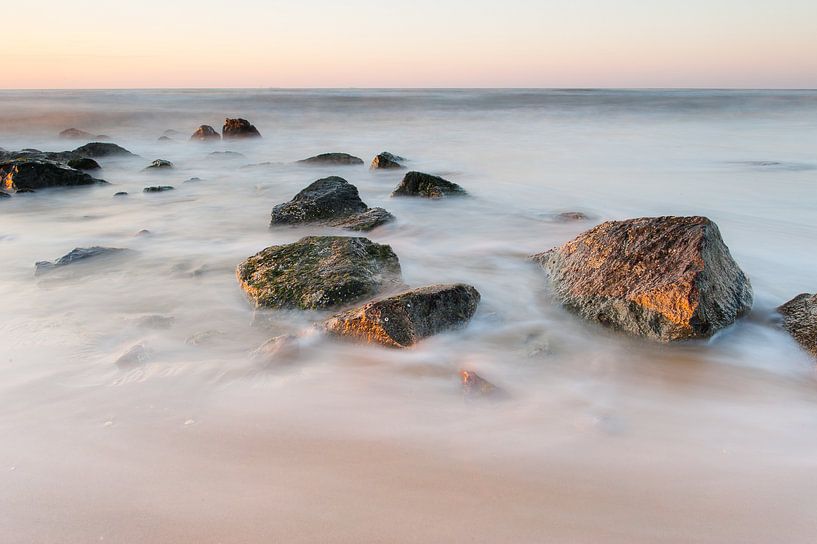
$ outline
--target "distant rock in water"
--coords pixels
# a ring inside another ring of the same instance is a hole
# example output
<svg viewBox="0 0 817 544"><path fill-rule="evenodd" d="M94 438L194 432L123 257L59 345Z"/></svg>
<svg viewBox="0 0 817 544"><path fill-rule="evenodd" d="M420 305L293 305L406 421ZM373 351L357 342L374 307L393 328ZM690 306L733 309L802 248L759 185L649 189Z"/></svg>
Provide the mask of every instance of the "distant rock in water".
<svg viewBox="0 0 817 544"><path fill-rule="evenodd" d="M236 152L232 151L215 151L208 154L207 158L211 160L229 160L244 159L247 157L241 153Z"/></svg>
<svg viewBox="0 0 817 544"><path fill-rule="evenodd" d="M315 236L303 238L295 243L268 247L240 264L237 268L236 275L241 286L256 306L274 308L296 308L306 310L318 310L334 308L375 296L385 289L398 286L401 282L401 271L399 261L390 246L373 243L368 239L359 237Z"/></svg>
<svg viewBox="0 0 817 544"><path fill-rule="evenodd" d="M28 192L51 187L59 187L89 185L107 182L95 178L90 175L57 162L42 160L33 160L19 159L0 163L0 189L6 192Z"/></svg>
<svg viewBox="0 0 817 544"><path fill-rule="evenodd" d="M84 157L83 158L73 159L67 161L67 165L72 168L79 170L97 170L101 168L99 164L94 160L90 158Z"/></svg>
<svg viewBox="0 0 817 544"><path fill-rule="evenodd" d="M160 136L157 141L162 142L174 142L176 141L167 136Z"/></svg>
<svg viewBox="0 0 817 544"><path fill-rule="evenodd" d="M87 248L75 248L67 254L52 262L48 261L42 261L35 263L35 275L40 275L58 268L85 261L98 258L121 254L129 250L122 248L114 248L108 247L94 246Z"/></svg>
<svg viewBox="0 0 817 544"><path fill-rule="evenodd" d="M74 128L70 128L60 132L58 136L63 139L82 140L89 140L94 139L98 140L103 139L109 139L104 135L94 135L85 131L78 129Z"/></svg>
<svg viewBox="0 0 817 544"><path fill-rule="evenodd" d="M567 222L584 221L589 219L589 216L582 212L562 212L555 215L554 220L561 222Z"/></svg>
<svg viewBox="0 0 817 544"><path fill-rule="evenodd" d="M143 189L143 193L153 193L169 191L174 190L174 186L148 186Z"/></svg>
<svg viewBox="0 0 817 544"><path fill-rule="evenodd" d="M670 341L709 336L732 323L751 308L753 297L749 280L732 258L715 223L704 217L655 217L606 222L584 233L562 246L531 257L549 273L556 299L586 319L634 334L661 341Z"/></svg>
<svg viewBox="0 0 817 544"><path fill-rule="evenodd" d="M168 129L163 132L163 137L167 137L172 138L180 136L182 136L182 133L176 130L172 129Z"/></svg>
<svg viewBox="0 0 817 544"><path fill-rule="evenodd" d="M296 162L300 164L335 166L340 165L358 165L364 163L362 159L345 153L326 153L303 159Z"/></svg>
<svg viewBox="0 0 817 544"><path fill-rule="evenodd" d="M77 148L72 152L81 156L95 158L114 156L130 156L135 157L135 155L129 151L117 145L112 143L96 142L92 142Z"/></svg>
<svg viewBox="0 0 817 544"><path fill-rule="evenodd" d="M475 312L480 300L480 295L473 286L462 284L435 285L414 289L393 296L368 303L361 307L347 311L330 319L324 323L324 328L332 334L355 339L368 343L375 343L390 347L402 348L410 346L425 338L453 328L461 327L469 321Z"/></svg>
<svg viewBox="0 0 817 544"><path fill-rule="evenodd" d="M261 135L254 125L251 124L245 119L238 118L234 119L226 118L222 129L223 139L231 139L250 138L261 137Z"/></svg>
<svg viewBox="0 0 817 544"><path fill-rule="evenodd" d="M440 177L413 171L406 174L397 188L393 191L392 196L407 196L433 198L441 198L447 196L462 196L468 193L458 185Z"/></svg>
<svg viewBox="0 0 817 544"><path fill-rule="evenodd" d="M145 170L171 169L175 166L169 161L162 159L158 159L153 161L150 165L145 168Z"/></svg>
<svg viewBox="0 0 817 544"><path fill-rule="evenodd" d="M198 177L192 177L182 182L185 183L193 183L202 181L202 179Z"/></svg>
<svg viewBox="0 0 817 544"><path fill-rule="evenodd" d="M789 332L796 341L813 356L817 357L817 295L805 293L799 295L781 306L777 310L783 317L782 327Z"/></svg>
<svg viewBox="0 0 817 544"><path fill-rule="evenodd" d="M210 141L221 140L221 136L219 134L212 126L206 125L202 125L191 135L190 140L195 141Z"/></svg>
<svg viewBox="0 0 817 544"><path fill-rule="evenodd" d="M112 196L117 197L128 196L128 192L122 191L116 193Z"/></svg>
<svg viewBox="0 0 817 544"><path fill-rule="evenodd" d="M277 205L272 209L270 226L306 223L322 223L357 230L369 230L392 219L391 214L379 208L372 210L360 199L357 188L341 177L333 176L317 180L301 191L289 202Z"/></svg>
<svg viewBox="0 0 817 544"><path fill-rule="evenodd" d="M477 399L488 398L495 399L506 396L505 392L490 382L483 378L475 372L467 370L461 370L459 374L461 379L463 395L468 399Z"/></svg>
<svg viewBox="0 0 817 544"><path fill-rule="evenodd" d="M388 152L382 152L373 158L369 169L400 169L405 168L402 163L405 159L402 157L394 155Z"/></svg>

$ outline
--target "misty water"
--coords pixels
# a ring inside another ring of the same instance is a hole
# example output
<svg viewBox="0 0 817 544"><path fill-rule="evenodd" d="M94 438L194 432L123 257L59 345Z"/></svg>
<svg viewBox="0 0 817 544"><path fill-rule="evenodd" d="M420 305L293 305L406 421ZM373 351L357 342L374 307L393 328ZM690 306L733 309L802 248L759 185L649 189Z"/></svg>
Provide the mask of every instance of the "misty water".
<svg viewBox="0 0 817 544"><path fill-rule="evenodd" d="M707 91L308 91L226 90L222 91L7 91L0 93L0 148L61 151L86 142L59 140L58 132L71 126L108 137L140 157L99 159L106 185L18 194L0 203L0 542L588 542L815 542L817 523L810 506L817 500L817 387L814 362L778 325L774 308L802 292L817 291L817 92ZM459 281L475 285L483 298L468 327L431 338L406 351L341 343L310 333L311 325L332 313L255 310L236 283L235 266L261 249L312 234L351 234L325 227L268 228L270 210L314 180L336 174L357 186L365 203L389 209L398 219L365 235L392 246L409 286ZM545 275L525 257L561 244L601 221L654 215L705 215L716 222L733 256L752 281L756 300L751 314L710 339L665 345L639 340L579 320L550 300ZM465 187L470 199L390 199L401 172L369 172L368 161L384 149L408 158L409 169L438 174ZM220 128L225 117L247 117L264 135L260 140L199 144L187 140L200 123ZM130 252L34 277L34 263L94 245L127 248ZM464 399L457 370L474 370L507 392L499 401ZM284 333L303 334L298 351L271 362L251 355L266 340ZM323 152L346 152L364 159L364 166L308 167L291 163ZM145 349L142 363L124 368L114 361L138 344ZM174 162L174 170L147 173L142 169L159 157ZM559 221L559 212L583 211L588 221ZM173 185L171 192L144 194L148 185ZM173 142L157 141L167 128L180 132ZM215 151L235 151L243 156L210 155Z"/></svg>

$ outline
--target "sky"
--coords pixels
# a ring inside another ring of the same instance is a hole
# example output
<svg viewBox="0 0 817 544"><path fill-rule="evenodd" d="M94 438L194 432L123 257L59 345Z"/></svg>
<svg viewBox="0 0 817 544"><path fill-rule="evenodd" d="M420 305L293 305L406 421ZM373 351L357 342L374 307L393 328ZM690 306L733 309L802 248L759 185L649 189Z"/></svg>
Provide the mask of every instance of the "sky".
<svg viewBox="0 0 817 544"><path fill-rule="evenodd" d="M3 69L0 88L57 88L422 87L817 88L817 0L407 0L400 2L381 0L42 0L31 2L0 0L7 35L0 53Z"/></svg>

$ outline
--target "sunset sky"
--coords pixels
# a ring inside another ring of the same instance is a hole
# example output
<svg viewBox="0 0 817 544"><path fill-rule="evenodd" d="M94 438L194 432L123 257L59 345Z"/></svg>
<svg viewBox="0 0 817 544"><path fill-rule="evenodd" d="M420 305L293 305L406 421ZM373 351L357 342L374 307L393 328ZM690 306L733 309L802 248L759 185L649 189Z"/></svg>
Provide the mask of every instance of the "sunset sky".
<svg viewBox="0 0 817 544"><path fill-rule="evenodd" d="M42 0L36 3L4 2L3 19L8 22L1 57L4 67L0 88L277 87L702 87L817 88L817 0L607 0L414 0L396 3L379 0L144 0L140 1Z"/></svg>

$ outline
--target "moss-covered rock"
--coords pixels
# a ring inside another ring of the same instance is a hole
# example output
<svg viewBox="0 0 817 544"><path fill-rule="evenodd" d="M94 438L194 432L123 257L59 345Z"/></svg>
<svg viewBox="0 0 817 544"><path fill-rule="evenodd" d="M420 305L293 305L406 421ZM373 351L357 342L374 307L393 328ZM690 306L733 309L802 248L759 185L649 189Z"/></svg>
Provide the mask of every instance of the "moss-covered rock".
<svg viewBox="0 0 817 544"><path fill-rule="evenodd" d="M342 306L375 296L386 289L401 285L401 271L399 261L390 246L377 244L362 237L314 236L303 238L295 243L268 247L240 264L236 272L240 285L257 306L273 308L326 309Z"/></svg>
<svg viewBox="0 0 817 544"><path fill-rule="evenodd" d="M454 183L437 176L414 171L406 174L397 188L393 191L392 196L407 196L433 198L441 198L447 196L463 196L467 194L463 188Z"/></svg>

